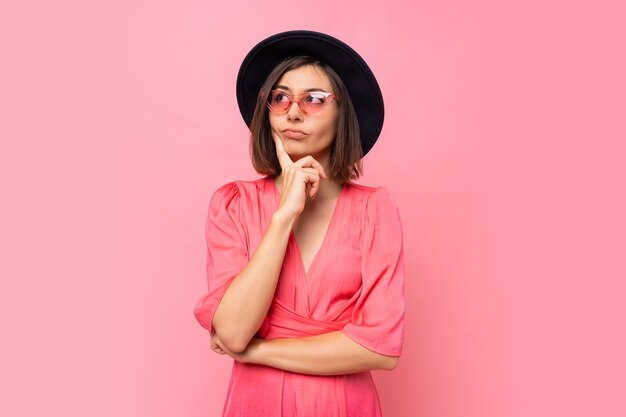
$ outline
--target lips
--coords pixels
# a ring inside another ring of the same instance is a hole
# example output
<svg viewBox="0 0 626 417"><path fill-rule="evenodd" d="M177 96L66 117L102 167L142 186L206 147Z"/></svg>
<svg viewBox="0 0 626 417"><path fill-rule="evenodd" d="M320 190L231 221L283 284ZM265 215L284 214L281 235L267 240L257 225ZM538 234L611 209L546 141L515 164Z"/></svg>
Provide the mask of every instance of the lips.
<svg viewBox="0 0 626 417"><path fill-rule="evenodd" d="M283 129L283 134L288 137L294 139L298 139L302 138L307 135L306 134L300 130L296 129L285 129L284 131Z"/></svg>

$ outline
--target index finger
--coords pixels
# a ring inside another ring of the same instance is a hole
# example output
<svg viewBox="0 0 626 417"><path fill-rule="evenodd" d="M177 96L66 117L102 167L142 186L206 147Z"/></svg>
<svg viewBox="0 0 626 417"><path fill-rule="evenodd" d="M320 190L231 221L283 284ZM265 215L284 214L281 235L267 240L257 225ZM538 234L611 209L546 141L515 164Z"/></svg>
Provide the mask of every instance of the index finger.
<svg viewBox="0 0 626 417"><path fill-rule="evenodd" d="M286 168L285 167L293 164L293 162L285 150L282 142L276 132L272 128L271 132L275 142L277 156L282 169Z"/></svg>

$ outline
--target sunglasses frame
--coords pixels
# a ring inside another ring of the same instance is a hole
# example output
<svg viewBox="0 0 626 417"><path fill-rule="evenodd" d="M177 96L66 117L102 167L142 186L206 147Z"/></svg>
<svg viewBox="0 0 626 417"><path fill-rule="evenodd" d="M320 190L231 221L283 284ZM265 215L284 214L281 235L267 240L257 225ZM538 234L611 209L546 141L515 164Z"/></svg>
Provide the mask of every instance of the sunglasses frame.
<svg viewBox="0 0 626 417"><path fill-rule="evenodd" d="M272 113L279 114L279 115L286 114L291 108L291 107L295 101L298 105L299 109L306 114L314 114L322 110L329 104L334 100L337 100L335 93L329 92L317 91L305 92L298 94L291 94L281 89L272 89L269 94L270 94L269 98L266 101L266 105ZM314 112L308 112L303 109L300 104L302 97L311 95L312 94L319 94L324 96L327 100ZM289 103L286 107L284 111L279 111L270 105L270 99L274 92L279 92L284 95L289 99Z"/></svg>

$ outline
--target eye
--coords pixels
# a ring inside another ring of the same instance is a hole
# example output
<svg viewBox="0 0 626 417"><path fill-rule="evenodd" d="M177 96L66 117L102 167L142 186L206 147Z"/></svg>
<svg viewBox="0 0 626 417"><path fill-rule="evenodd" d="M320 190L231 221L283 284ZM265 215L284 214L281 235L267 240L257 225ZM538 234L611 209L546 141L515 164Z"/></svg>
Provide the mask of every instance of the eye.
<svg viewBox="0 0 626 417"><path fill-rule="evenodd" d="M319 94L311 93L306 97L305 102L312 104L319 105L324 104L326 100L326 96Z"/></svg>
<svg viewBox="0 0 626 417"><path fill-rule="evenodd" d="M281 103L288 102L289 100L288 96L281 92L273 92L271 97L271 101L274 103Z"/></svg>

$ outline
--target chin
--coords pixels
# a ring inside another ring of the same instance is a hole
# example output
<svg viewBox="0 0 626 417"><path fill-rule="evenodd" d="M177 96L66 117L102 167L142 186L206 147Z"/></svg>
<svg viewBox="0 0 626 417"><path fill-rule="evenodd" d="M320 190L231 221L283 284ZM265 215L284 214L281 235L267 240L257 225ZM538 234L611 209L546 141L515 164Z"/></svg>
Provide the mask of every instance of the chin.
<svg viewBox="0 0 626 417"><path fill-rule="evenodd" d="M303 144L302 146L296 145L292 145L290 144L284 147L287 153L294 161L308 155L313 156L316 160L323 156L325 151L330 152L330 147L326 149L312 149ZM293 157L297 157L295 160Z"/></svg>

